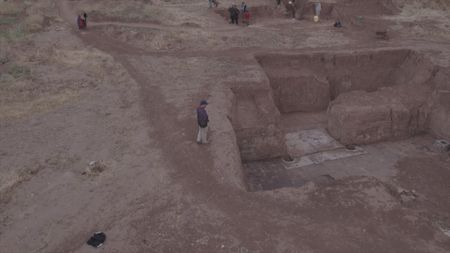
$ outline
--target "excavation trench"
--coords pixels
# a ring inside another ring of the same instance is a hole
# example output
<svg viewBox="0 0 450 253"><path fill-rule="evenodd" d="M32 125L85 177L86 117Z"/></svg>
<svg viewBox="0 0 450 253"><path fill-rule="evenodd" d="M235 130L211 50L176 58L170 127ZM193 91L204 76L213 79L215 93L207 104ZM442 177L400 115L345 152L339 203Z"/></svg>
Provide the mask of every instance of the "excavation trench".
<svg viewBox="0 0 450 253"><path fill-rule="evenodd" d="M268 77L267 81L262 83L242 84L233 88L234 95L232 121L236 134L249 190L264 190L290 186L299 186L308 181L302 178L294 179L286 173L288 169L320 163L324 161L343 158L366 153L360 146L383 141L401 140L425 132L430 132L430 121L433 117L433 94L442 81L436 79L437 74L442 71L419 53L408 49L386 49L382 50L348 52L324 52L301 54L257 54L256 59Z"/></svg>
<svg viewBox="0 0 450 253"><path fill-rule="evenodd" d="M278 17L283 17L284 15L282 10L280 9L274 8L273 6L261 5L259 6L250 6L249 9L251 16L251 23L256 23L261 20L268 19L272 19ZM231 22L230 17L230 15L228 10L229 6L225 8L216 8L215 13L224 18L227 22ZM242 18L242 12L239 18L239 22L241 22ZM238 8L240 7L239 5Z"/></svg>

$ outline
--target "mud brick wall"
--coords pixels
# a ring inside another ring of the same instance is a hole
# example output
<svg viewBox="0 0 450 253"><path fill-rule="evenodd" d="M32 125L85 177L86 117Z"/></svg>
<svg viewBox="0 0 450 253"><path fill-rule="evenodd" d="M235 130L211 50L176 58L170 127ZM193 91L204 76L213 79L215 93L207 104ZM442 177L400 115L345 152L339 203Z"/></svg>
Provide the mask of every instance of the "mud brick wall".
<svg viewBox="0 0 450 253"><path fill-rule="evenodd" d="M405 138L416 134L425 132L430 109L426 103L431 93L431 87L426 87L418 88L417 93L409 92L404 93L404 88L394 87L396 88L386 88L377 92L370 93L363 91L355 91L340 95L336 100L331 103L328 112L328 130L331 135L343 144L367 144L376 142L393 140Z"/></svg>

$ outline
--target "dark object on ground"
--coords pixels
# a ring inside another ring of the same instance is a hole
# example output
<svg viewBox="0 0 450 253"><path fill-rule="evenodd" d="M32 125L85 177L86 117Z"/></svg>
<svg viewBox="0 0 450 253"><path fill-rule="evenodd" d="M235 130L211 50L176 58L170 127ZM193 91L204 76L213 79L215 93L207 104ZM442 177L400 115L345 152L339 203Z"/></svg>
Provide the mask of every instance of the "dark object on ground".
<svg viewBox="0 0 450 253"><path fill-rule="evenodd" d="M388 38L388 36L387 31L376 31L375 34L376 32L376 37L379 39L387 40Z"/></svg>
<svg viewBox="0 0 450 253"><path fill-rule="evenodd" d="M436 140L433 144L433 147L434 151L440 153L449 152L450 150L450 142L447 141L442 139L438 139L440 140Z"/></svg>
<svg viewBox="0 0 450 253"><path fill-rule="evenodd" d="M341 21L337 20L334 24L334 27L339 28L343 27L342 26L342 25Z"/></svg>
<svg viewBox="0 0 450 253"><path fill-rule="evenodd" d="M87 244L96 248L102 246L106 239L106 235L102 232L95 232L90 238L87 242Z"/></svg>
<svg viewBox="0 0 450 253"><path fill-rule="evenodd" d="M355 150L356 148L356 146L355 145L349 144L350 145L346 145L345 148L348 150Z"/></svg>
<svg viewBox="0 0 450 253"><path fill-rule="evenodd" d="M285 162L293 162L294 160L290 155L286 155L285 158L284 156L282 160Z"/></svg>

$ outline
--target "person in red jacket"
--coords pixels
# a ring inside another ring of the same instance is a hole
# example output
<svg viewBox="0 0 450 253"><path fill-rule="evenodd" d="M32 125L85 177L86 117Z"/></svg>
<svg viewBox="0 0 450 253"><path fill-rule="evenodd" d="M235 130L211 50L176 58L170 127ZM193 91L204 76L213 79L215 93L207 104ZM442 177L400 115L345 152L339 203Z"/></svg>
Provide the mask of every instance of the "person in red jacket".
<svg viewBox="0 0 450 253"><path fill-rule="evenodd" d="M243 23L247 25L247 26L250 25L250 18L251 16L249 11L247 9L245 12L244 10L243 17Z"/></svg>
<svg viewBox="0 0 450 253"><path fill-rule="evenodd" d="M84 29L84 23L81 17L81 15L78 15L77 20L77 25L80 30L83 29Z"/></svg>
<svg viewBox="0 0 450 253"><path fill-rule="evenodd" d="M81 29L86 29L87 27L87 14L85 13L81 14L83 15L78 15L77 19L77 23L78 27L81 31Z"/></svg>

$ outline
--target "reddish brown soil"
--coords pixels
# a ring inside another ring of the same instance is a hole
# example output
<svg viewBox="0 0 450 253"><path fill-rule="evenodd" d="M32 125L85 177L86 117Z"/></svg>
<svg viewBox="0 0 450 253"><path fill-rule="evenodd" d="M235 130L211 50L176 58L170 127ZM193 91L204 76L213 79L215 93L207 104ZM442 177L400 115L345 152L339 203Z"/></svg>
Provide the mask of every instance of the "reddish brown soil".
<svg viewBox="0 0 450 253"><path fill-rule="evenodd" d="M328 51L347 49L414 47L435 59L449 59L450 48L440 36L435 43L401 34L388 41L377 41L364 29L336 31L327 24L316 26L308 21L293 25L283 18L275 19L280 25L276 27L266 21L248 32L229 27L220 16L199 8L198 13L217 25L198 31L196 26L188 28L150 24L141 24L146 32L135 34L136 25L117 19L117 25L127 29L122 37L111 37L108 24L92 24L95 28L80 32L71 25L75 11L69 2L76 5L78 1L56 1L62 22L47 34L56 47L83 50L103 59L88 68L100 67L108 72L94 76L84 69L70 77L105 78L100 82L80 88L79 96L53 108L0 122L0 156L2 169L23 167L26 175L2 195L0 206L0 252L34 252L249 252L443 252L450 252L450 239L440 228L450 228L449 201L450 160L446 154L417 150L420 155L411 157L401 154L381 154L379 164L371 164L372 168L390 171L397 176L347 176L334 180L319 180L275 190L250 192L246 190L235 133L229 119L234 86L263 83L269 87L268 78L254 56L266 52L285 54L293 52ZM196 125L194 112L196 103L206 97L211 103L208 107L211 118L210 145L195 144ZM84 243L98 229L107 233L107 242L99 249L92 249ZM88 177L82 174L89 161L104 161L106 169L98 176ZM415 191L418 197L406 203L399 195L398 187ZM173 43L184 46L172 50L160 43L184 32L192 36L173 39ZM179 1L156 1L180 9L191 2ZM386 165L382 159L391 155L402 157L394 166ZM154 31L175 33L154 37ZM207 2L196 1L198 5L206 8ZM380 14L377 8L372 16L379 18ZM59 79L64 84L70 81Z"/></svg>

